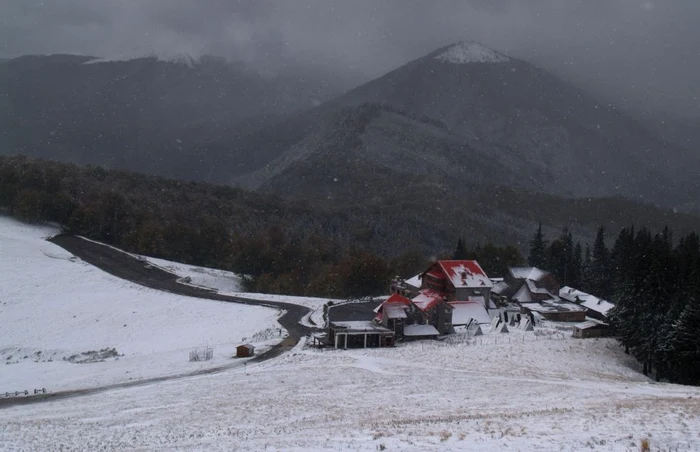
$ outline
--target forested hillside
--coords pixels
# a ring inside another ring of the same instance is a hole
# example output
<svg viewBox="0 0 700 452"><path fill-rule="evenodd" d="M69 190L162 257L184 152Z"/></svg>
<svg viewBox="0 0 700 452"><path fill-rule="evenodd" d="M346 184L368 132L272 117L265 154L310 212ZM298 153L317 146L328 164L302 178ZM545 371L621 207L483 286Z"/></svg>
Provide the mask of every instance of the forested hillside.
<svg viewBox="0 0 700 452"><path fill-rule="evenodd" d="M608 248L604 229L600 227L592 248L574 242L567 230L549 243L539 228L531 241L530 264L551 270L562 283L615 302L616 306L611 313L612 326L623 346L642 363L645 374L653 374L657 380L666 379L676 383L700 385L700 369L697 364L700 360L700 237L694 232L676 238L668 228L655 232L645 228L637 229L632 226L621 229L612 247Z"/></svg>
<svg viewBox="0 0 700 452"><path fill-rule="evenodd" d="M138 253L195 264L229 269L251 276L251 290L334 296L370 294L384 290L390 275L412 276L425 266L427 259L452 254L457 237L463 237L465 244L487 262L485 270L494 276L502 276L504 262L488 256L496 256L508 245L521 252L526 251L530 232L541 219L545 231L556 231L569 224L577 240L591 241L598 225L603 224L612 231L632 222L659 231L667 222L683 235L698 228L698 218L613 198L573 200L496 188L481 193L453 217L430 206L431 193L425 193L425 199L408 199L388 206L322 207L229 187L167 179L151 176L23 158L0 157L0 205L26 221L56 221L70 231ZM405 209L412 204L424 211L425 215L416 216ZM487 213L498 220L485 220Z"/></svg>

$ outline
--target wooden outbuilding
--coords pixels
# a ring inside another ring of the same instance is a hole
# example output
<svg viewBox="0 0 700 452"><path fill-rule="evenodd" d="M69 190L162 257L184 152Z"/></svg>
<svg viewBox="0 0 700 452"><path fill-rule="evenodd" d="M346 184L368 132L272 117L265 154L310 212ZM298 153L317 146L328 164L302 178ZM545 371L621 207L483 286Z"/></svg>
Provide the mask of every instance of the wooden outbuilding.
<svg viewBox="0 0 700 452"><path fill-rule="evenodd" d="M249 344L245 344L237 346L236 351L236 357L238 358L242 358L254 356L255 347L253 345Z"/></svg>
<svg viewBox="0 0 700 452"><path fill-rule="evenodd" d="M589 320L573 326L573 337L578 338L582 338L603 337L608 335L609 330L609 326L608 324L591 320Z"/></svg>

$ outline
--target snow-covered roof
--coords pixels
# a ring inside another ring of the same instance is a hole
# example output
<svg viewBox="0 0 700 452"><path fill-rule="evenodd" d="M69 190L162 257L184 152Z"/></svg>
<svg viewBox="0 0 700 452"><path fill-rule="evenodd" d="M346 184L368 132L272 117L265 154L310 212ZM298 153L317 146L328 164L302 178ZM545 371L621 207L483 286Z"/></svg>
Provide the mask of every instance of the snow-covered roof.
<svg viewBox="0 0 700 452"><path fill-rule="evenodd" d="M506 292L509 286L506 282L501 281L494 285L492 289L492 293L494 293L500 295Z"/></svg>
<svg viewBox="0 0 700 452"><path fill-rule="evenodd" d="M492 320L483 305L477 302L452 302L448 303L453 307L452 318L452 325L465 325L469 323L472 318L481 324L488 324Z"/></svg>
<svg viewBox="0 0 700 452"><path fill-rule="evenodd" d="M476 42L461 42L450 47L444 52L437 56L436 59L444 62L456 64L483 63L504 63L510 61L509 58Z"/></svg>
<svg viewBox="0 0 700 452"><path fill-rule="evenodd" d="M510 273L516 279L522 279L538 281L549 273L536 267L514 267L509 269Z"/></svg>
<svg viewBox="0 0 700 452"><path fill-rule="evenodd" d="M376 324L371 321L341 321L337 322L331 322L332 326L345 329L349 332L392 332L392 330L383 327Z"/></svg>
<svg viewBox="0 0 700 452"><path fill-rule="evenodd" d="M587 329L598 327L604 327L608 325L606 324L601 322L597 322L592 320L587 320L587 321L574 325L574 328L582 330Z"/></svg>
<svg viewBox="0 0 700 452"><path fill-rule="evenodd" d="M438 262L439 266L444 274L451 282L455 288L491 288L493 284L476 260L444 260Z"/></svg>
<svg viewBox="0 0 700 452"><path fill-rule="evenodd" d="M521 303L522 306L532 311L544 313L559 312L579 312L585 310L581 306L561 300L549 300L547 301L539 302Z"/></svg>
<svg viewBox="0 0 700 452"><path fill-rule="evenodd" d="M586 293L568 286L566 286L560 289L559 296L566 300L577 303L592 311L605 315L607 315L615 306L615 304Z"/></svg>
<svg viewBox="0 0 700 452"><path fill-rule="evenodd" d="M532 300L531 294L527 286L525 285L524 284L512 298L514 300L522 303L523 302L531 302Z"/></svg>
<svg viewBox="0 0 700 452"><path fill-rule="evenodd" d="M412 300L414 305L423 311L427 311L438 303L442 300L442 294L428 289L424 289Z"/></svg>
<svg viewBox="0 0 700 452"><path fill-rule="evenodd" d="M382 303L384 304L382 305L395 304L411 305L411 300L399 294L394 293Z"/></svg>
<svg viewBox="0 0 700 452"><path fill-rule="evenodd" d="M436 336L440 335L439 331L432 325L418 324L408 325L404 327L404 336Z"/></svg>
<svg viewBox="0 0 700 452"><path fill-rule="evenodd" d="M535 281L534 281L530 279L526 279L526 284L528 288L532 293L548 295L552 298L557 298L559 297L555 294L550 293L546 288L540 288L536 286Z"/></svg>
<svg viewBox="0 0 700 452"><path fill-rule="evenodd" d="M421 274L420 274L404 281L405 283L406 284L415 288L420 288L422 284Z"/></svg>
<svg viewBox="0 0 700 452"><path fill-rule="evenodd" d="M386 315L388 319L407 318L404 306L399 304L391 304L384 307L383 312Z"/></svg>

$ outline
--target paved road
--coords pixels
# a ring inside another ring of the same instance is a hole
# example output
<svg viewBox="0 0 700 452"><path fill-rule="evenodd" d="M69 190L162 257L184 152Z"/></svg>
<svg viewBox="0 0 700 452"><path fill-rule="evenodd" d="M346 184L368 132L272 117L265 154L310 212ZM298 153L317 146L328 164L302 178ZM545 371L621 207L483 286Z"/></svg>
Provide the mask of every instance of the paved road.
<svg viewBox="0 0 700 452"><path fill-rule="evenodd" d="M299 320L309 313L309 308L288 303L222 295L210 290L177 283L178 276L157 267L151 266L117 249L74 236L63 234L49 240L60 246L81 259L113 275L150 288L186 296L236 303L282 309L286 311L277 321L289 332L289 337L266 352L246 362L259 362L276 357L293 348L301 338L313 330L300 324ZM113 389L147 385L165 381L221 372L233 368L242 366L239 361L224 366L181 374L115 384L101 387L10 398L0 398L0 408L4 407L93 394Z"/></svg>

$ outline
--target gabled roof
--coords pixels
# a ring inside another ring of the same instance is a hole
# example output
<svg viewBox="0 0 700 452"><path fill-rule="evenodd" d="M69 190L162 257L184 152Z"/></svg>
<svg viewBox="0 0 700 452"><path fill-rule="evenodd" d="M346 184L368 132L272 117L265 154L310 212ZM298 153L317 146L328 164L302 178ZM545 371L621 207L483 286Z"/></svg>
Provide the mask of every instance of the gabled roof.
<svg viewBox="0 0 700 452"><path fill-rule="evenodd" d="M419 309L425 312L429 310L436 305L443 299L443 295L441 293L433 291L429 289L422 289L419 293L412 301L415 306Z"/></svg>
<svg viewBox="0 0 700 452"><path fill-rule="evenodd" d="M574 325L574 328L580 329L581 330L595 328L607 328L608 324L600 322L597 322L593 320L587 320L587 321Z"/></svg>
<svg viewBox="0 0 700 452"><path fill-rule="evenodd" d="M535 281L538 281L550 273L535 267L512 267L508 269L510 273L515 279L523 279Z"/></svg>
<svg viewBox="0 0 700 452"><path fill-rule="evenodd" d="M549 297L554 299L558 298L558 295L550 293L546 288L541 288L536 285L534 280L528 279L527 278L526 283L526 284L531 293L535 294L539 294L548 295Z"/></svg>
<svg viewBox="0 0 700 452"><path fill-rule="evenodd" d="M399 294L394 293L386 300L381 304L383 305L394 304L403 304L409 306L410 306L411 302L411 300Z"/></svg>
<svg viewBox="0 0 700 452"><path fill-rule="evenodd" d="M491 319L483 304L478 302L468 301L470 302L450 302L449 304L453 307L452 320L452 324L456 326L469 324L472 319L479 323L484 324L490 323Z"/></svg>
<svg viewBox="0 0 700 452"><path fill-rule="evenodd" d="M500 295L504 294L509 288L509 287L508 283L507 283L503 281L497 283L493 286L492 293Z"/></svg>
<svg viewBox="0 0 700 452"><path fill-rule="evenodd" d="M404 336L439 336L440 334L438 330L432 325L416 324L405 326L404 331Z"/></svg>
<svg viewBox="0 0 700 452"><path fill-rule="evenodd" d="M528 285L522 285L521 287L512 298L514 300L518 302L531 302L532 300L532 295L527 286Z"/></svg>
<svg viewBox="0 0 700 452"><path fill-rule="evenodd" d="M597 312L603 315L607 315L616 305L612 303L568 286L566 286L560 289L559 296L566 300L577 303L586 308L592 311Z"/></svg>
<svg viewBox="0 0 700 452"><path fill-rule="evenodd" d="M404 281L405 283L406 284L415 288L420 288L422 283L421 279L422 273Z"/></svg>
<svg viewBox="0 0 700 452"><path fill-rule="evenodd" d="M444 275L452 284L456 288L491 288L493 284L476 260L443 260L436 263ZM430 269L435 269L435 266Z"/></svg>
<svg viewBox="0 0 700 452"><path fill-rule="evenodd" d="M404 305L394 303L383 308L383 314L385 314L388 319L396 319L407 318Z"/></svg>
<svg viewBox="0 0 700 452"><path fill-rule="evenodd" d="M404 310L407 307L411 306L412 302L411 300L399 294L394 293L382 303L373 310L377 314L374 320L381 321L385 312L388 318L406 318Z"/></svg>

